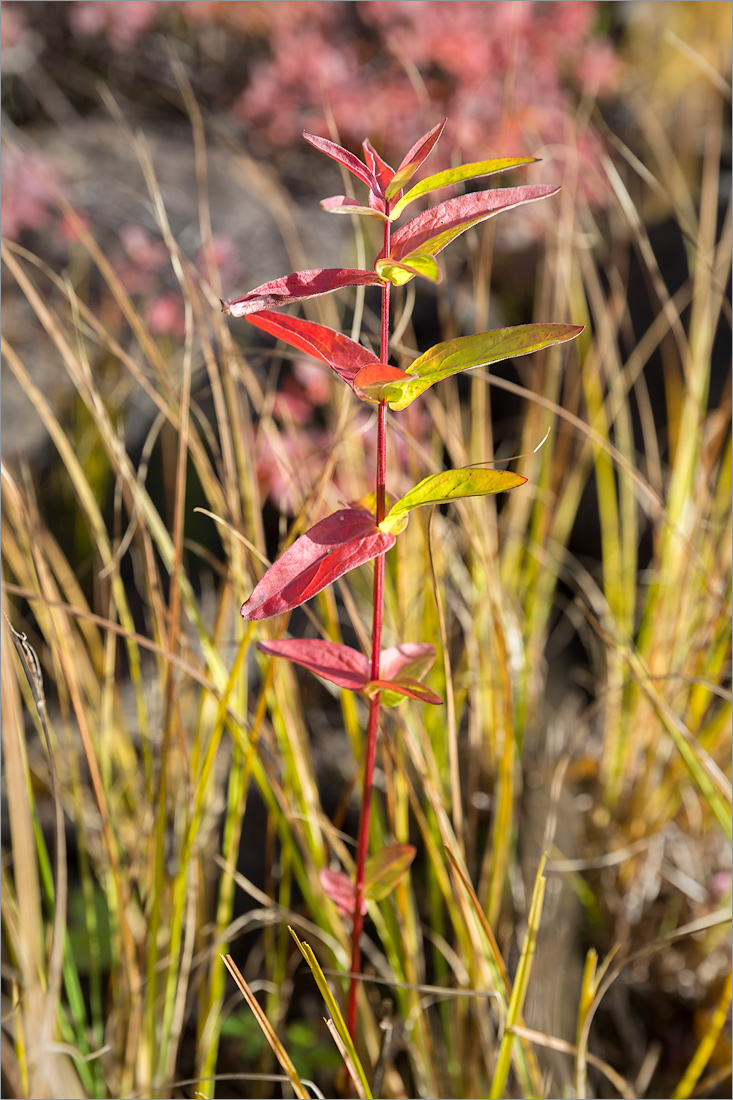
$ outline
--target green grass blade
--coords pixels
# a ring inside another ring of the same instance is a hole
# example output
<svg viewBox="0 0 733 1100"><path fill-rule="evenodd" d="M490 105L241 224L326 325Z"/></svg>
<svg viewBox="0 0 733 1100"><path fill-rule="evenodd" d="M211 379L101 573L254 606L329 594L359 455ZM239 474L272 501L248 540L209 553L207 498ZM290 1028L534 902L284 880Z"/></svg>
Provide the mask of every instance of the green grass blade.
<svg viewBox="0 0 733 1100"><path fill-rule="evenodd" d="M544 876L546 857L543 855L537 872L529 914L527 931L512 989L508 1007L506 1025L500 1046L498 1058L490 1093L491 1100L498 1100L503 1095L511 1064L512 1050L515 1037L511 1029L520 1022L523 1007L534 957L544 898L546 880Z"/></svg>
<svg viewBox="0 0 733 1100"><path fill-rule="evenodd" d="M342 1042L350 1060L357 1073L367 1100L371 1100L372 1096L365 1073L357 1054L354 1044L337 1003L314 953L308 944L301 941L291 926L289 930L300 951L312 972L319 989L323 997L335 1028Z"/></svg>

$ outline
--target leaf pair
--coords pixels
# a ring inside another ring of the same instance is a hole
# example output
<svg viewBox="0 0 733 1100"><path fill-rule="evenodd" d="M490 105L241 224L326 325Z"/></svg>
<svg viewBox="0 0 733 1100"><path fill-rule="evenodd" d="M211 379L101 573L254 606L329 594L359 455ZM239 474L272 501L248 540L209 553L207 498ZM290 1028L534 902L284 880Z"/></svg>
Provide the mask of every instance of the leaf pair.
<svg viewBox="0 0 733 1100"><path fill-rule="evenodd" d="M381 362L375 354L341 333L318 323L269 311L262 311L247 318L250 323L327 364L362 400L377 401L385 399L393 410L402 410L435 383L463 370L481 367L517 355L527 354L575 338L582 330L582 326L558 324L538 324L519 326L454 339L436 345L415 360L406 373Z"/></svg>
<svg viewBox="0 0 733 1100"><path fill-rule="evenodd" d="M416 507L441 503L462 498L492 494L523 484L527 479L512 472L467 468L428 476L394 504L378 527L373 514L359 506L341 510L321 521L294 542L268 569L242 607L241 614L245 620L260 620L292 610L352 569L369 561L390 549L405 526L409 512Z"/></svg>
<svg viewBox="0 0 733 1100"><path fill-rule="evenodd" d="M277 657L283 657L306 668L337 686L368 696L382 691L382 703L395 705L406 697L438 705L442 703L441 698L420 682L435 660L435 648L427 643L402 644L383 650L380 656L379 678L372 681L370 662L361 652L343 644L321 640L288 639L268 642L260 642L256 645L263 653Z"/></svg>
<svg viewBox="0 0 733 1100"><path fill-rule="evenodd" d="M401 285L418 275L436 282L442 278L434 257L467 229L501 212L555 194L560 187L547 184L484 191L458 196L422 212L394 233L388 257L382 251L377 257L374 271L341 268L308 270L294 273L261 285L240 298L221 304L225 313L238 317L318 296L349 286L378 285L388 281ZM338 205L330 208L354 212L346 197L340 196Z"/></svg>
<svg viewBox="0 0 733 1100"><path fill-rule="evenodd" d="M366 900L382 901L394 890L413 862L416 852L415 846L404 844L384 848L366 861L364 879L364 895L360 908L363 916L367 910ZM319 879L324 890L335 904L342 915L353 919L356 905L356 887L354 881L342 872L323 868L319 873Z"/></svg>

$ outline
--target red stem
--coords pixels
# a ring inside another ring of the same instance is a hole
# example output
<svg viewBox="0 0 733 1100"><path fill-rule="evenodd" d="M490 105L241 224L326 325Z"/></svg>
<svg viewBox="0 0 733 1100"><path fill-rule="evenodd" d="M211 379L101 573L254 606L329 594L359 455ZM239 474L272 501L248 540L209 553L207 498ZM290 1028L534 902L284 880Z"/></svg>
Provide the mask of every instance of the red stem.
<svg viewBox="0 0 733 1100"><path fill-rule="evenodd" d="M373 779L378 735L380 708L380 696L378 692L370 698L365 757L363 794L357 846L354 919L352 937L351 979L348 1005L347 1024L352 1040L356 1038L358 976L361 968L360 940L363 927L363 915L361 911L364 895L365 866L368 853ZM375 561L373 596L373 613L371 667L371 679L379 679L380 664L385 564L385 555L381 554ZM383 400L378 408L377 468L376 481L376 522L381 523L385 516L387 404ZM389 330L390 282L385 282L382 288L382 313L380 361L387 364L389 355ZM388 259L390 252L390 222L386 221L384 235L384 256Z"/></svg>

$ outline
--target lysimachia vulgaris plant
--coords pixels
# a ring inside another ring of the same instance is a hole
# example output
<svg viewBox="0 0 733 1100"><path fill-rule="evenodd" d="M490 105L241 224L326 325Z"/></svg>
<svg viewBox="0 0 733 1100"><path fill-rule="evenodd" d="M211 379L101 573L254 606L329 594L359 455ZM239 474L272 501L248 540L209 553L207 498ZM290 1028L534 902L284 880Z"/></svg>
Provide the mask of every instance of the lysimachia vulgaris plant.
<svg viewBox="0 0 733 1100"><path fill-rule="evenodd" d="M530 324L450 339L421 354L405 372L389 363L390 291L418 276L438 283L442 277L436 256L461 233L499 213L556 194L558 186L534 185L468 192L446 200L419 213L398 228L394 225L415 201L446 187L529 164L535 158L517 157L472 162L440 172L407 187L441 136L445 121L434 127L413 146L395 171L378 154L367 139L363 144L364 162L334 142L305 133L306 141L353 173L369 189L366 205L342 194L321 201L325 211L369 216L383 224L383 244L371 270L338 268L299 271L267 283L222 306L226 313L239 317L331 367L360 400L377 405L376 485L374 495L322 519L291 544L264 574L240 611L246 621L263 619L292 611L352 569L374 560L371 655L332 641L288 639L257 643L262 653L296 662L341 688L363 695L368 701L368 718L355 878L330 870L321 871L321 884L344 916L353 920L351 978L347 1024L352 1037L356 1031L356 975L361 971L360 942L367 901L384 899L407 869L416 853L409 845L395 845L367 859L372 790L381 706L395 705L406 697L433 705L443 702L423 681L436 656L432 644L406 643L381 650L385 558L415 508L517 488L527 480L514 472L471 467L429 475L396 502L386 490L388 410L401 412L432 385L454 374L571 340L581 332L580 326L550 323ZM381 289L381 342L379 356L340 332L317 323L272 310L346 287L373 285Z"/></svg>

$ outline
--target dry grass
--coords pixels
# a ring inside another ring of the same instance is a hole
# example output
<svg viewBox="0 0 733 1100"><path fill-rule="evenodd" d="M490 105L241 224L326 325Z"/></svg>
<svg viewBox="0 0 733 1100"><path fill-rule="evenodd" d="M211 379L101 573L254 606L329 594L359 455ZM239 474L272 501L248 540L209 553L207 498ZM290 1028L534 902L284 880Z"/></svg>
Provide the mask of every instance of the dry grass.
<svg viewBox="0 0 733 1100"><path fill-rule="evenodd" d="M386 627L396 640L433 640L442 655L431 683L448 698L445 708L399 707L385 723L371 846L419 838L419 861L391 898L370 908L358 1058L386 1096L662 1095L691 1096L703 1077L730 1074L717 1042L730 1002L730 888L714 886L730 858L730 388L710 407L714 335L730 327L731 206L719 217L722 98L711 89L699 175L683 191L674 151L648 123L645 164L606 165L612 200L603 218L588 207L570 176L536 271L535 318L587 324L581 340L519 364L522 383L476 374L467 405L452 382L429 394L430 429L411 413L398 423L411 481L437 467L492 459L491 400L498 388L517 397L519 415L497 452L519 452L528 490L413 519L387 566ZM241 968L282 1048L295 1017L310 1029L312 1053L331 1041L309 1004L288 925L308 941L340 998L349 956L349 931L319 884L318 870L333 859L351 869L350 843L324 807L323 755L345 768L345 800L363 737L358 700L334 697L255 654L253 640L288 623L244 624L237 613L268 557L254 457L264 438L287 465L286 426L272 416L272 390L218 311L218 273L195 270L173 236L146 143L116 120L140 166L152 211L186 308L183 346L162 347L122 286L95 235L67 208L86 267L78 282L16 245L3 246L5 270L29 305L43 350L74 384L78 431L58 418L11 341L3 341L5 366L22 384L57 451L64 499L90 567L80 579L48 520L44 489L27 469L2 464L3 607L38 655L48 704L42 707L10 645L2 649L2 718L8 819L3 856L3 1071L9 1096L213 1095L223 1023L240 1009L219 956L252 932ZM352 499L370 487L370 454L348 396L334 389L327 462L296 468L301 506L282 542L338 503L331 472L340 470ZM310 604L311 628L330 638L366 636L367 571ZM649 190L683 232L687 271L678 290L669 292L640 214ZM144 390L154 410L141 463L130 459L116 393ZM203 122L179 71L194 131L203 249L211 246ZM634 334L627 279L635 255L658 307L645 331ZM490 232L472 237L465 287L480 310L492 260ZM561 665L547 658L566 634L584 648L580 686L571 666L555 707L546 698ZM696 1020L681 1065L655 1035L648 997L658 1018ZM664 366L666 437L661 443L645 369L658 351ZM237 1064L246 1095L276 1069L263 1046ZM68 868L48 818L54 772L74 859ZM254 884L235 871L243 848L266 852L266 881ZM572 553L573 531L599 531L600 561ZM147 488L146 464L162 454L168 496ZM292 253L300 248L279 191L270 198ZM396 355L418 348L407 313ZM252 186L252 164L232 150L233 162ZM252 908L236 916L236 890L248 891ZM217 532L217 552L200 549Z"/></svg>

